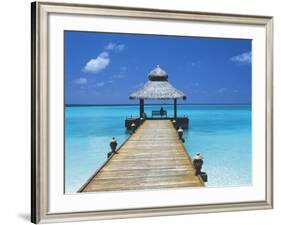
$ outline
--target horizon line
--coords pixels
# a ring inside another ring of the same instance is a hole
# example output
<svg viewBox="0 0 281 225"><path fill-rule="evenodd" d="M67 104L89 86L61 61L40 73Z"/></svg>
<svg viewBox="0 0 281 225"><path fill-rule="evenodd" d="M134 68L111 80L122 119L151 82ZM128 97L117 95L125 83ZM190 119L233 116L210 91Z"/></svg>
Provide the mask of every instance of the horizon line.
<svg viewBox="0 0 281 225"><path fill-rule="evenodd" d="M84 106L139 106L139 104L125 104L120 103L122 104L65 104L63 105L67 107ZM191 105L227 105L231 106L240 105L253 105L250 103L194 103L192 104L176 104L179 105L184 105L182 106ZM144 105L172 105L174 104L166 103L162 104L158 103L152 104L154 103L149 103Z"/></svg>

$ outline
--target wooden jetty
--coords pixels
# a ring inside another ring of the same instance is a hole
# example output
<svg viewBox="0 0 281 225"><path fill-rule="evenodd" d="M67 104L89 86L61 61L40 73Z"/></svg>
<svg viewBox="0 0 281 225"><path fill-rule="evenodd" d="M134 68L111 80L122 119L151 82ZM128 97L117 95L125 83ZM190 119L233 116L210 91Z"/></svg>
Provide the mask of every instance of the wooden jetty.
<svg viewBox="0 0 281 225"><path fill-rule="evenodd" d="M189 118L186 116L182 116L184 117L176 117L178 118L170 117L146 117L146 120L166 120L175 121L175 125L177 128L181 127L183 129L188 129L189 125ZM125 120L125 127L127 130L131 130L132 128L132 127L133 122L136 126L137 128L141 123L141 119L138 117L127 117Z"/></svg>
<svg viewBox="0 0 281 225"><path fill-rule="evenodd" d="M145 120L139 127L118 150L118 154L113 154L95 174L82 186L78 192L110 191L129 190L164 188L195 187L205 186L200 176L195 176L195 171L191 159L170 120Z"/></svg>

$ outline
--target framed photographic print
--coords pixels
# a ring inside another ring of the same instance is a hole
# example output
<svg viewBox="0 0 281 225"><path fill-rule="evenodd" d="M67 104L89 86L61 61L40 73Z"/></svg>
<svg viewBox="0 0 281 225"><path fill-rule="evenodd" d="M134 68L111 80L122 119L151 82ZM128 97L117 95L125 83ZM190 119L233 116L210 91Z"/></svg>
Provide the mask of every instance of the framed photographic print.
<svg viewBox="0 0 281 225"><path fill-rule="evenodd" d="M33 223L121 218L262 209L273 208L273 165L272 161L273 147L273 43L272 39L273 18L268 16L217 14L205 12L192 12L110 6L33 2L32 7L32 183L32 206L31 219Z"/></svg>

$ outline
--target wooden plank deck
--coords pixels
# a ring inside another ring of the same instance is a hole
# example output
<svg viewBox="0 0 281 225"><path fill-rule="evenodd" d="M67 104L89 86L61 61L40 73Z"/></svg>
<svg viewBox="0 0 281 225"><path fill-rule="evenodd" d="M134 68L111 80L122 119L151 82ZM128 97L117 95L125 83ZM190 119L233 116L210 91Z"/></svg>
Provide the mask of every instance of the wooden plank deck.
<svg viewBox="0 0 281 225"><path fill-rule="evenodd" d="M190 158L186 151L184 146L178 136L170 120L146 120L126 142L122 145L117 154L113 155L103 166L100 170L95 173L82 187L78 192L108 191L129 190L143 189L166 188L191 187L200 186L205 186L200 178L195 176L195 172Z"/></svg>

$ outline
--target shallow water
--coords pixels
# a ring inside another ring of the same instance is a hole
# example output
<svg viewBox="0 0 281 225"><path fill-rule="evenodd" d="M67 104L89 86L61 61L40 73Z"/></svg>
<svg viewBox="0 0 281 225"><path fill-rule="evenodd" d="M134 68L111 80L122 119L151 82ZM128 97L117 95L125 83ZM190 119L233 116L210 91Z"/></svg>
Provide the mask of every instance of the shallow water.
<svg viewBox="0 0 281 225"><path fill-rule="evenodd" d="M189 130L184 133L186 148L192 157L196 152L200 152L204 158L203 171L208 172L208 181L205 186L212 187L222 187L251 185L252 166L251 157L251 106L232 105L228 106L216 105L178 105L178 116L187 115L190 120L190 125ZM109 141L113 135L120 145L128 136L124 124L125 116L138 116L138 106L78 106L73 107L66 107L65 114L65 189L66 193L73 193L77 191L102 163L106 160L107 154L110 150L109 145ZM159 105L149 105L144 108L149 117L152 110L159 110ZM173 115L173 106L169 105L163 106L168 112L168 117Z"/></svg>

